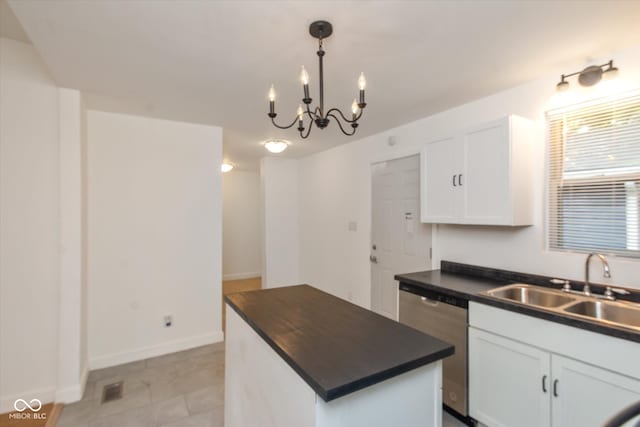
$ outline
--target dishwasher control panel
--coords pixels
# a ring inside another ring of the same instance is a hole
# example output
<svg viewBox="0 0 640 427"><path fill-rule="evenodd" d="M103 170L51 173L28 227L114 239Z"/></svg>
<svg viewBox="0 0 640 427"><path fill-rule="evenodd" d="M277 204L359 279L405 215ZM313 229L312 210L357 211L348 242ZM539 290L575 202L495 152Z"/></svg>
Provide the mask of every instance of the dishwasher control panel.
<svg viewBox="0 0 640 427"><path fill-rule="evenodd" d="M467 309L468 307L468 300L445 294L440 291L436 291L415 286L407 283L401 282L399 286L400 290L414 294L428 299L434 301L436 301L455 306Z"/></svg>

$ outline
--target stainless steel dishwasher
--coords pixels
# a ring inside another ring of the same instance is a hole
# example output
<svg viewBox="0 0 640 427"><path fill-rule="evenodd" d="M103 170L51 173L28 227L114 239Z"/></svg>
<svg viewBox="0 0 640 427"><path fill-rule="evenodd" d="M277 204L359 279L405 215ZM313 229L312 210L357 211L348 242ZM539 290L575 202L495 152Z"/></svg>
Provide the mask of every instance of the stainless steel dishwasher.
<svg viewBox="0 0 640 427"><path fill-rule="evenodd" d="M468 301L417 287L404 283L400 283L399 302L399 321L409 326L454 345L455 349L454 355L443 360L443 401L449 412L454 411L454 415L469 423L467 396L467 351Z"/></svg>

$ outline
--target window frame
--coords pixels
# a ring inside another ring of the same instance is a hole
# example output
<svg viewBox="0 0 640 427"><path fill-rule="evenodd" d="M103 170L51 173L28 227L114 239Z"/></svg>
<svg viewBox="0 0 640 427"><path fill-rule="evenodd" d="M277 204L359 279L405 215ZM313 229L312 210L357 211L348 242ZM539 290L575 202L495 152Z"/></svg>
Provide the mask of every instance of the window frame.
<svg viewBox="0 0 640 427"><path fill-rule="evenodd" d="M615 173L606 173L607 169L601 169L602 174L595 173L585 174L575 173L575 177L566 178L563 161L566 148L566 139L563 133L565 124L563 120L558 118L563 115L574 114L583 109L586 116L588 109L597 106L633 98L640 96L640 89L613 97L600 98L560 108L548 110L545 113L545 183L544 231L545 235L545 250L557 253L563 253L586 254L594 252L640 262L640 249L626 249L615 250L608 248L589 248L561 247L559 243L562 239L561 232L561 210L560 190L563 184L580 186L581 184L588 185L624 184L630 181L636 181L635 197L640 199L640 172ZM554 142L558 139L557 132L560 132L561 147L553 147ZM640 106L640 97L635 102ZM640 214L636 208L635 213L636 217ZM636 245L640 245L640 237ZM629 194L625 199L628 203Z"/></svg>

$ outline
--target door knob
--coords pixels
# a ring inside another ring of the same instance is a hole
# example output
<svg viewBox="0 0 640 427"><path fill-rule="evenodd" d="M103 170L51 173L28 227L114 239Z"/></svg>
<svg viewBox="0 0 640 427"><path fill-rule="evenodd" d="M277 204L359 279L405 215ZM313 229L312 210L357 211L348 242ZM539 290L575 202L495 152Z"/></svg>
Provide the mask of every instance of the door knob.
<svg viewBox="0 0 640 427"><path fill-rule="evenodd" d="M369 255L371 256L369 258L372 263L377 263L378 261L377 262L377 257L373 255Z"/></svg>

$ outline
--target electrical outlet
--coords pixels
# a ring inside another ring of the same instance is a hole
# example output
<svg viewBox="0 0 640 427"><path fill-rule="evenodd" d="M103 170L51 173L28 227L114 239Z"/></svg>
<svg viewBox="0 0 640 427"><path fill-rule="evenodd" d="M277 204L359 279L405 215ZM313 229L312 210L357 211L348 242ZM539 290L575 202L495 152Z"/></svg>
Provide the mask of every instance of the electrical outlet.
<svg viewBox="0 0 640 427"><path fill-rule="evenodd" d="M171 327L172 325L172 315L167 315L165 316L164 317L164 323L165 327Z"/></svg>

